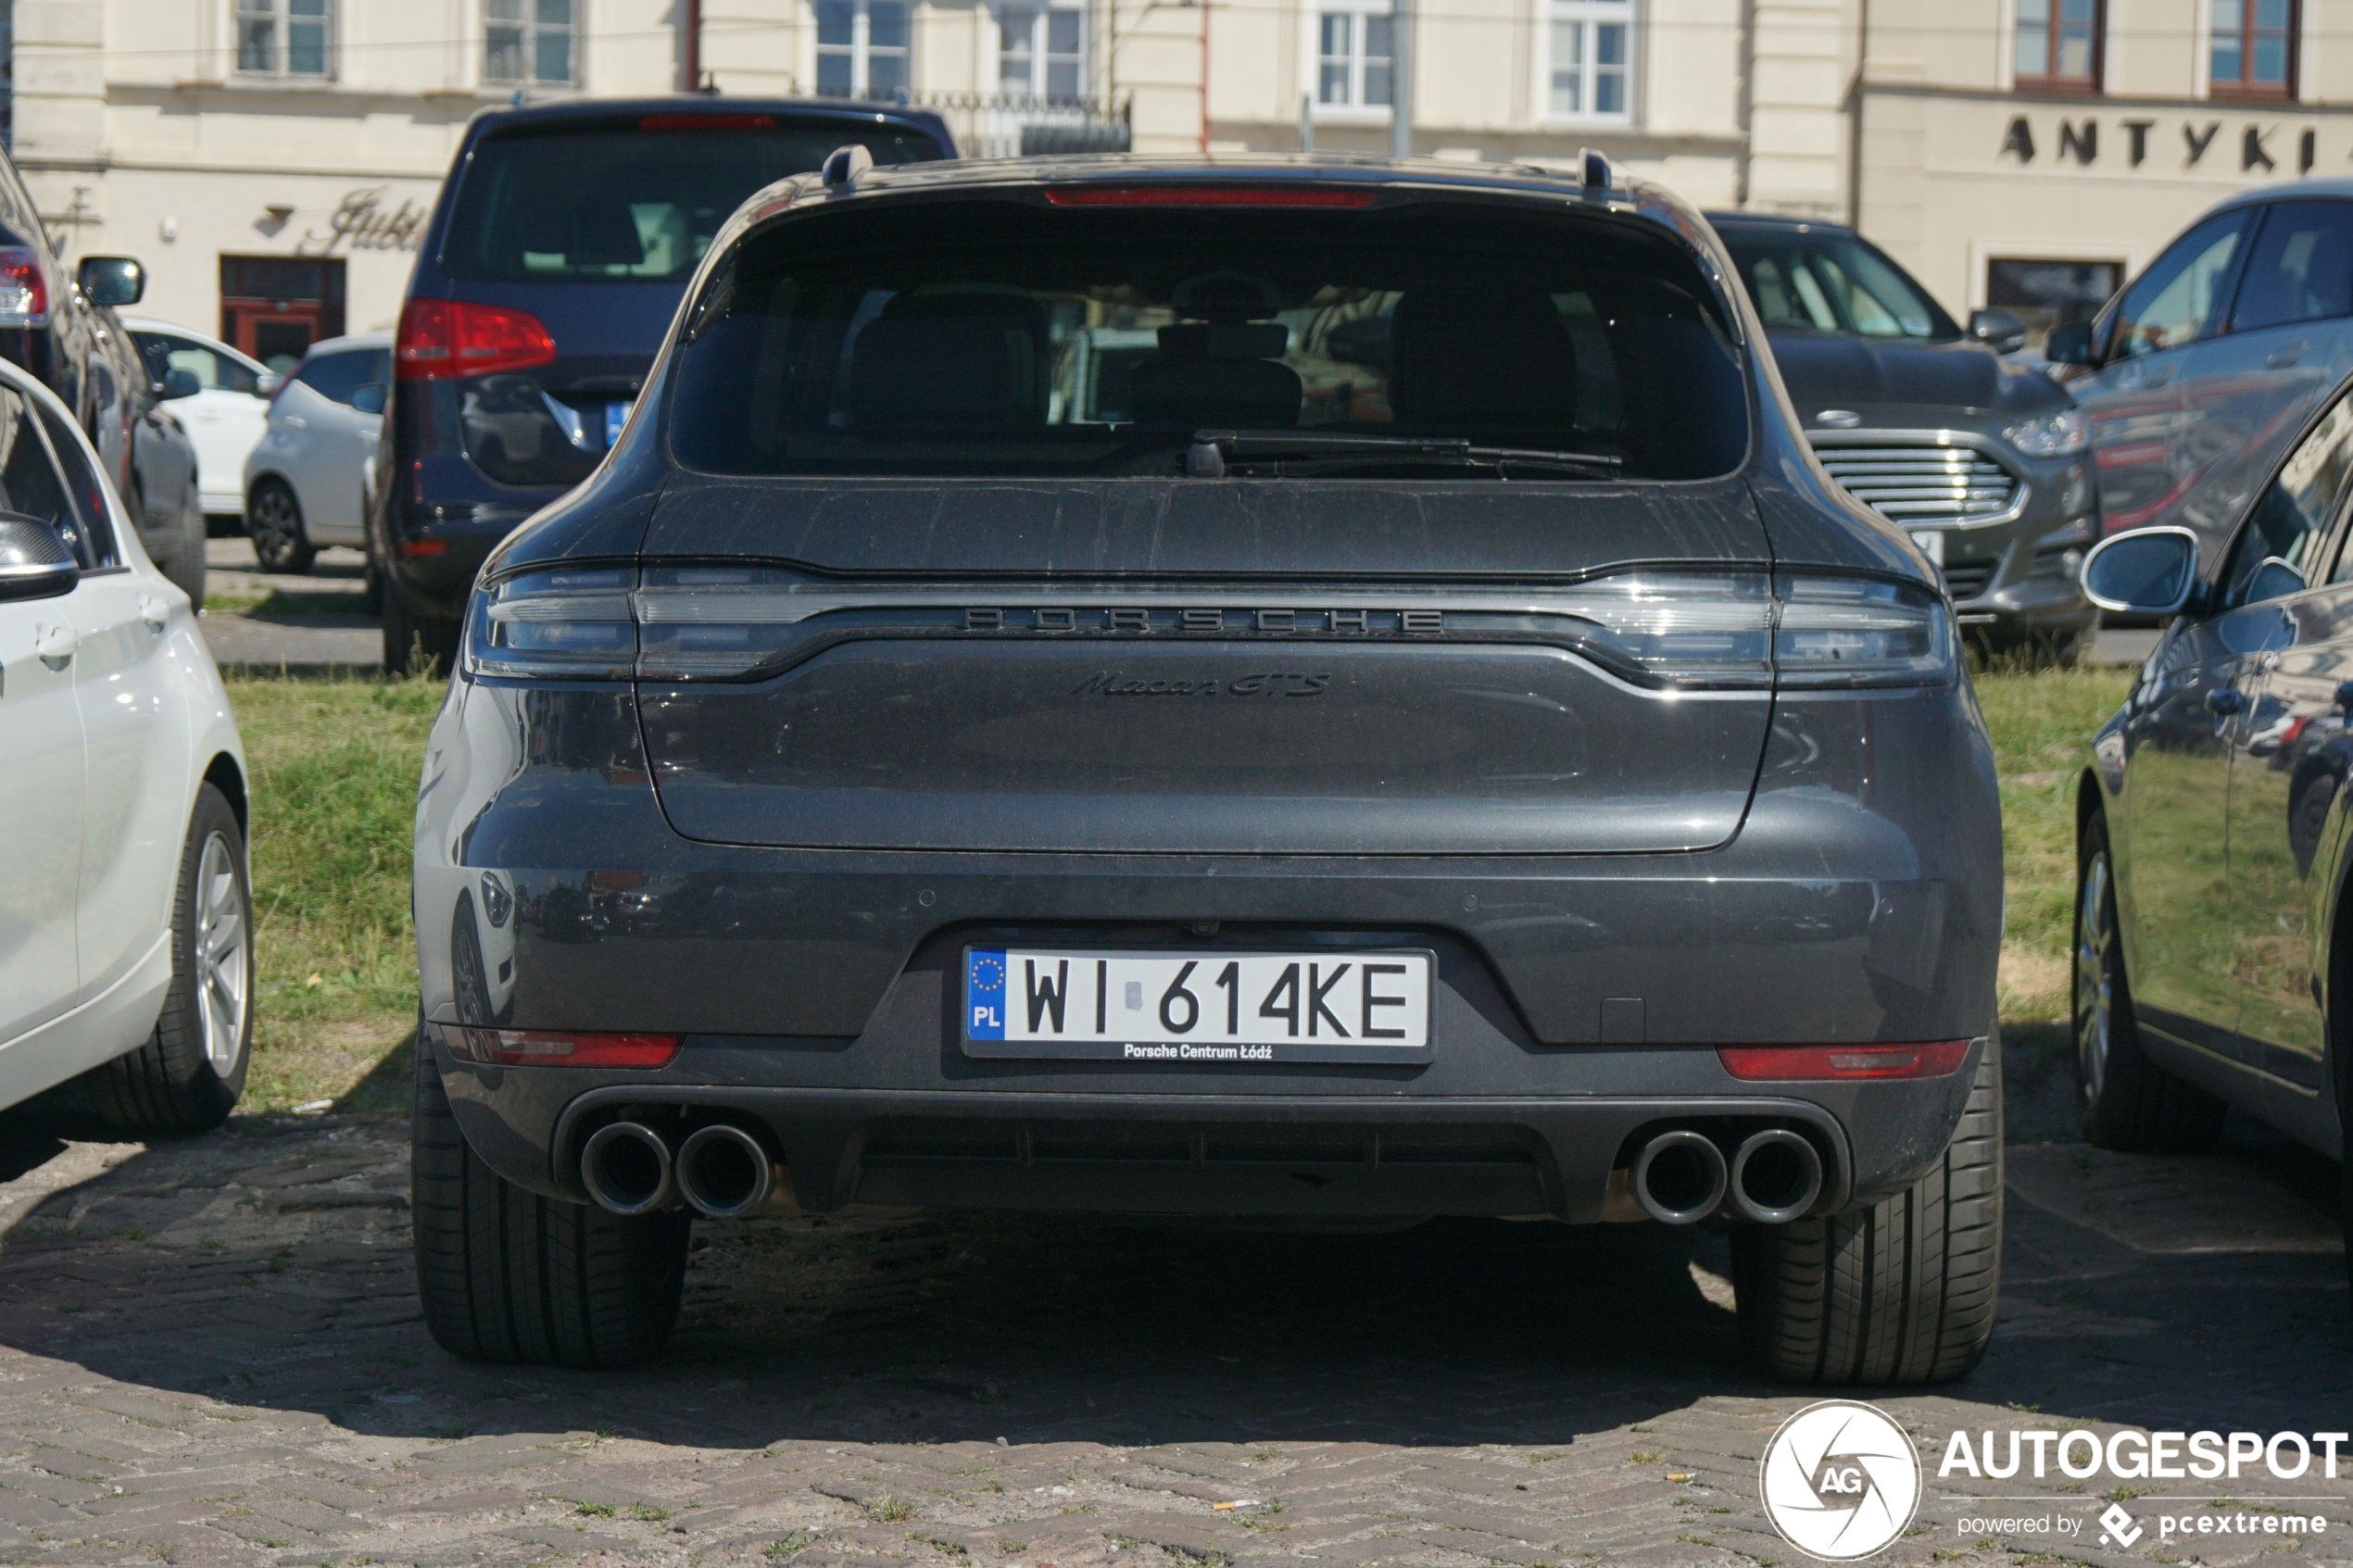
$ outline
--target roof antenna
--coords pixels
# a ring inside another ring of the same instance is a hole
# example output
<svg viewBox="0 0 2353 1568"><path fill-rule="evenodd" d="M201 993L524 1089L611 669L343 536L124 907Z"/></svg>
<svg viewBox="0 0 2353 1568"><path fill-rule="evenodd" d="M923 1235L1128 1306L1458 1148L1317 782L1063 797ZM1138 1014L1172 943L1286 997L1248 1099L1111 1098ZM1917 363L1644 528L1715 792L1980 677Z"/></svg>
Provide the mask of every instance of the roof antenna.
<svg viewBox="0 0 2353 1568"><path fill-rule="evenodd" d="M1613 170L1605 154L1594 149L1580 149L1579 159L1582 184L1586 189L1605 191L1613 187Z"/></svg>
<svg viewBox="0 0 2353 1568"><path fill-rule="evenodd" d="M859 177L874 167L872 151L862 144L842 145L827 156L822 167L822 183L828 188L852 187Z"/></svg>

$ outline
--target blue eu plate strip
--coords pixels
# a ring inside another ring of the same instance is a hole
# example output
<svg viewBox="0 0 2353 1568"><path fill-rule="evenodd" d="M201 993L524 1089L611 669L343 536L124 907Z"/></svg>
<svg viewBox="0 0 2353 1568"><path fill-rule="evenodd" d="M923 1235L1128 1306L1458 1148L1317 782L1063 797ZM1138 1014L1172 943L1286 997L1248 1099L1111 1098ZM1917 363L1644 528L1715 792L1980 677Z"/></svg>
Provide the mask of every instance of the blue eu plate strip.
<svg viewBox="0 0 2353 1568"><path fill-rule="evenodd" d="M1000 1041L1004 1038L1006 968L1004 950L973 949L967 954L967 1038Z"/></svg>

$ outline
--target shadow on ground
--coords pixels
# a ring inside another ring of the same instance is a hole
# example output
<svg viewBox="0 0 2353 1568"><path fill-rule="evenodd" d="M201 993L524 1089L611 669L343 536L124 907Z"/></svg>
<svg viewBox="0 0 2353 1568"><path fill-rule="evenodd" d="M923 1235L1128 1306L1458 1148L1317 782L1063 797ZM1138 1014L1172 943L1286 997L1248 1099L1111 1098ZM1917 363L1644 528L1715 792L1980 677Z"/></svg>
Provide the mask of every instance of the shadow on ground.
<svg viewBox="0 0 2353 1568"><path fill-rule="evenodd" d="M751 1222L698 1230L684 1317L672 1349L651 1368L604 1375L467 1366L434 1348L417 1316L408 1249L406 1124L382 1113L240 1121L225 1131L163 1144L37 1204L0 1250L0 1342L116 1382L240 1406L314 1412L352 1432L409 1437L595 1429L712 1449L808 1439L899 1443L1081 1441L1130 1446L1291 1438L1416 1445L1559 1444L1720 1395L1788 1397L1743 1370L1721 1230L1441 1221L1378 1235L1255 1232L1025 1214L876 1215ZM2012 1199L2002 1326L1982 1369L1942 1393L1965 1401L2146 1425L2305 1430L2338 1425L2353 1384L2353 1332L2341 1255L2329 1250L2152 1252L2089 1223ZM2221 1159L2255 1164L2267 1202L2307 1203L2320 1161L2259 1139ZM0 1122L0 1172L23 1173L57 1155L60 1128L20 1111ZM2021 1060L2016 1078L2031 1086L2048 1064Z"/></svg>

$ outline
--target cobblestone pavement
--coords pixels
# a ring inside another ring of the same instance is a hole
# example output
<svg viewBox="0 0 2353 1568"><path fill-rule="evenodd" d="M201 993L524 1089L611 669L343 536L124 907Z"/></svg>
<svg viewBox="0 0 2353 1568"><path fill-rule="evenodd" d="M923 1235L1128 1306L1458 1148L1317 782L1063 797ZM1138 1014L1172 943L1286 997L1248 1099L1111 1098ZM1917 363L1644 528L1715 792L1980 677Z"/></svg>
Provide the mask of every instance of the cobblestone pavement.
<svg viewBox="0 0 2353 1568"><path fill-rule="evenodd" d="M786 1562L807 1568L1334 1568L1801 1561L1762 1520L1755 1478L1761 1444L1807 1398L1741 1371L1721 1236L1650 1227L1440 1223L1386 1234L1265 1234L1027 1216L890 1216L761 1221L698 1231L682 1333L659 1366L610 1376L469 1367L437 1351L418 1322L408 1256L406 1127L395 1118L242 1119L221 1133L152 1146L109 1142L31 1107L0 1123L0 1560L82 1563ZM2014 1145L2004 1317L1991 1356L1961 1385L1880 1399L1919 1436L1931 1473L1917 1532L1891 1552L1895 1562L2243 1560L2289 1548L2278 1535L2160 1539L2160 1510L2255 1519L2319 1512L2332 1523L2301 1560L2353 1560L2353 1482L2239 1480L2223 1501L2183 1483L2129 1503L2145 1533L2129 1553L2100 1547L2096 1497L2063 1480L1941 1483L1932 1472L1949 1432L2032 1428L2344 1429L2353 1414L2353 1320L2328 1199L2334 1166L2250 1136L2206 1159L2125 1159L2063 1145ZM1961 1518L2057 1521L2080 1535L1974 1524Z"/></svg>

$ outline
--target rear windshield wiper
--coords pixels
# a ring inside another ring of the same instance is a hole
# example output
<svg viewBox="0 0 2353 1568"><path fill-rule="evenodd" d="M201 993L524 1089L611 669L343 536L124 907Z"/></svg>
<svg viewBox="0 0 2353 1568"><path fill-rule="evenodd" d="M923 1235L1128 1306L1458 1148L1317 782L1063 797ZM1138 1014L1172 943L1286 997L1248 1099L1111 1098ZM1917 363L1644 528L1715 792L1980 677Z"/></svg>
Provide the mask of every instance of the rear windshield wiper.
<svg viewBox="0 0 2353 1568"><path fill-rule="evenodd" d="M1622 469L1623 459L1616 455L1554 449L1517 448L1478 445L1465 438L1382 436L1369 434L1202 430L1197 433L1183 462L1189 477L1214 478L1243 469L1254 473L1306 474L1339 467L1430 465L1478 468L1535 468L1611 475Z"/></svg>

